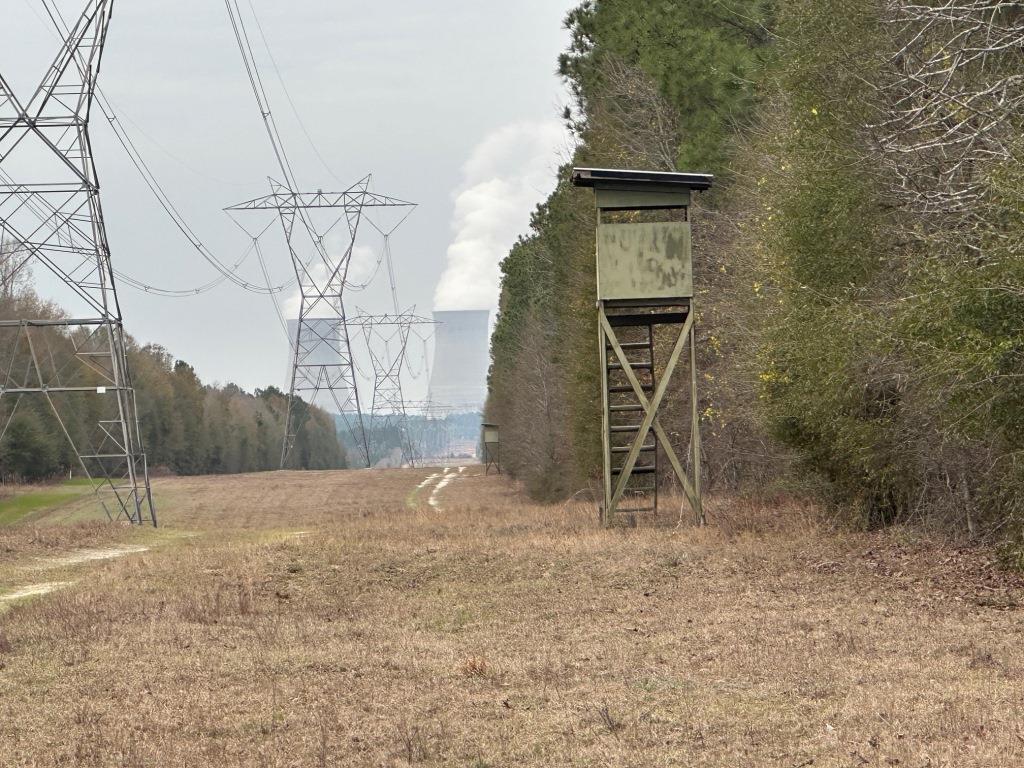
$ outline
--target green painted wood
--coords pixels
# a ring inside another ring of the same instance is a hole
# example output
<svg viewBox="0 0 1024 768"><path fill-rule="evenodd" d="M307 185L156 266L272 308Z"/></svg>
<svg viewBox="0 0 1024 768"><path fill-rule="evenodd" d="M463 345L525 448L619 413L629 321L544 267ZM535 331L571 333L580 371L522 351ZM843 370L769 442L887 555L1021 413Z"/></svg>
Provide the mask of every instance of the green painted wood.
<svg viewBox="0 0 1024 768"><path fill-rule="evenodd" d="M690 336L691 368L691 397L692 411L691 434L692 457L694 472L694 509L697 525L706 525L706 518L703 510L701 488L701 435L699 421L700 417L698 395L697 356L695 328L691 326ZM691 305L691 317L696 315Z"/></svg>
<svg viewBox="0 0 1024 768"><path fill-rule="evenodd" d="M648 191L642 191L634 189L601 188L595 189L598 209L606 210L610 209L627 210L676 208L689 207L691 203L691 191L670 187L655 187Z"/></svg>
<svg viewBox="0 0 1024 768"><path fill-rule="evenodd" d="M637 459L654 423L680 357L688 339L693 323L693 313L689 315L666 366L665 375L659 383L651 400L647 402L642 386L636 376L606 316L602 313L600 319L614 351L638 397L640 403L645 409L645 416L629 453L624 463L609 506L609 515L617 508L636 463ZM685 486L689 484L683 472L680 478ZM671 454L671 446L666 441L666 446ZM674 470L678 464L677 459L673 464Z"/></svg>
<svg viewBox="0 0 1024 768"><path fill-rule="evenodd" d="M685 495L695 513L701 505L700 498L690 481L659 419L655 418L652 428L668 458L675 474L682 486ZM691 388L691 398L696 399L696 390ZM690 328L690 334L694 334L694 329ZM685 327L682 333L685 337Z"/></svg>
<svg viewBox="0 0 1024 768"><path fill-rule="evenodd" d="M690 222L599 224L597 235L597 276L599 300L657 299L693 298L692 240Z"/></svg>
<svg viewBox="0 0 1024 768"><path fill-rule="evenodd" d="M606 526L611 523L612 517L611 501L612 497L611 471L610 412L609 387L608 372L606 363L607 357L606 351L608 340L605 329L609 327L603 301L599 303L598 307L599 317L598 339L601 364L602 410L602 455L604 475L603 480L603 502L601 510L601 523Z"/></svg>
<svg viewBox="0 0 1024 768"><path fill-rule="evenodd" d="M685 495L695 513L700 504L696 492L670 443L668 443L668 437L659 420L655 420L653 430L661 441L665 443L664 448L675 473L681 484Z"/></svg>
<svg viewBox="0 0 1024 768"><path fill-rule="evenodd" d="M673 448L668 436L655 413L651 428L655 433L669 460L675 474L692 509L697 517L698 524L703 524L702 502L699 491L691 483ZM653 401L648 401L638 380L630 367L626 365L625 353L615 341L611 343L619 359L645 413L650 412ZM682 348L689 338L691 345L695 342L692 314L681 331L677 347L681 355ZM665 381L670 380L678 361L678 354L674 364L670 358L670 367L666 372ZM624 492L625 484L629 479L624 471L620 477L621 491ZM608 522L617 507L618 500L613 504L609 503ZM691 376L691 399L696 402L697 392ZM609 323L608 327L612 340L614 335ZM606 474L606 486L611 481ZM602 316L602 322L607 323L606 318ZM624 483L622 477L627 477Z"/></svg>

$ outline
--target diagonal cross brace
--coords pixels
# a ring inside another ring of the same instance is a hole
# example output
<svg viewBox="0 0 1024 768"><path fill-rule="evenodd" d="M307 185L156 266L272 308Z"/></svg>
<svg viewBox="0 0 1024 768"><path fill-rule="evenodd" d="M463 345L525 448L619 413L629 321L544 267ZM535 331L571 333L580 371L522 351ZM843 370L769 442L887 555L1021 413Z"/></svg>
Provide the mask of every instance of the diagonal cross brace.
<svg viewBox="0 0 1024 768"><path fill-rule="evenodd" d="M658 437L692 507L696 511L698 507L695 491L671 445L657 415L683 350L688 340L694 324L694 313L690 312L682 328L666 367L666 373L659 383L652 399L648 400L630 362L626 356L603 310L600 314L601 326L613 349L644 411L645 416L623 466L609 506L609 513L616 508L623 495L643 445L652 429Z"/></svg>
<svg viewBox="0 0 1024 768"><path fill-rule="evenodd" d="M18 269L31 260L39 261L96 314L99 319L46 321L3 321L0 325L21 326L16 331L28 346L31 359L22 390L43 396L96 494L112 492L119 516L141 524L145 505L149 520L156 522L121 323L88 130L99 70L114 0L77 0L86 6L72 28L64 22L53 0L41 0L62 39L61 47L33 96L26 102L18 98L10 84L0 72L0 165L4 165L23 143L39 144L61 161L60 176L34 183L20 183L0 168L0 234L12 233L27 253ZM92 392L96 389L62 381L63 371L74 363L81 372L91 371L112 385L110 397L96 404L98 429L78 436L90 453L86 455L70 435L62 409L70 406L54 400L54 394ZM69 329L77 325L96 326L84 343L69 333L75 353L59 366L49 347L36 349L32 329L39 325ZM11 392L21 399L21 393L10 388L12 370L8 367L0 394ZM111 518L110 495L99 500ZM35 175L55 172L39 168ZM38 223L27 223L31 213ZM39 386L30 387L33 377Z"/></svg>
<svg viewBox="0 0 1024 768"><path fill-rule="evenodd" d="M99 60L111 15L111 0L91 0L73 30L69 30L61 48L29 103L25 105L19 100L8 82L0 74L0 93L3 97L2 105L13 107L15 114L2 120L3 131L0 135L0 161L10 154L28 134L34 134L51 150L84 185L91 185L91 180L45 132L45 128L81 129L87 122L99 67ZM62 79L73 63L78 67L81 82L76 82L78 102L72 115L59 117L47 123L45 111L50 102L54 100ZM88 57L82 58L81 51L85 46L91 49ZM13 145L6 140L13 136ZM88 42L90 31L92 43Z"/></svg>

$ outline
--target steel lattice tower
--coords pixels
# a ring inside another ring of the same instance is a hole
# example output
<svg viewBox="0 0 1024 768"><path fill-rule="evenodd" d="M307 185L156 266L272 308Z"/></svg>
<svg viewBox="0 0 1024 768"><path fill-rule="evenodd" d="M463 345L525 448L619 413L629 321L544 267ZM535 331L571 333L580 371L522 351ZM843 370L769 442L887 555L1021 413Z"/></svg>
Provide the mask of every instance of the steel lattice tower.
<svg viewBox="0 0 1024 768"><path fill-rule="evenodd" d="M347 315L343 296L354 246L365 209L371 208L413 208L414 204L368 191L371 177L366 177L342 193L296 193L284 184L271 181L272 194L230 207L228 211L273 211L279 216L300 291L300 311L293 343L293 358L287 422L281 460L282 469L287 462L303 423L302 412L294 407L295 398L301 396L310 404L324 393L329 395L357 445L362 449L362 461L370 467L372 454L359 394L353 348L352 329L363 323L353 323ZM347 246L335 253L329 252L324 240L343 223L347 230ZM334 212L334 220L321 230L314 225L313 216L315 212ZM313 256L304 258L304 251L311 244Z"/></svg>
<svg viewBox="0 0 1024 768"><path fill-rule="evenodd" d="M414 326L433 324L429 319L415 315L413 309L393 315L365 315L354 320L352 324L362 327L374 375L374 384L371 411L371 422L375 439L370 441L372 459L382 458L383 446L387 434L393 427L401 431L403 460L416 466L416 455L408 425L407 406L403 392L402 373L406 365L409 338Z"/></svg>
<svg viewBox="0 0 1024 768"><path fill-rule="evenodd" d="M9 277L35 265L56 278L66 319L38 318L0 320L0 353L4 354L0 372L1 436L9 428L24 397L45 398L109 517L156 525L145 456L139 432L135 395L127 364L125 338L111 262L89 132L89 119L114 0L89 0L73 28L60 31L65 40L42 81L27 103L20 100L5 77L0 73L0 239L13 241L15 248L2 266ZM57 333L74 348L70 360L55 356L50 342Z"/></svg>
<svg viewBox="0 0 1024 768"><path fill-rule="evenodd" d="M346 424L353 443L359 447L366 467L372 465L372 453L359 393L352 335L363 321L354 324L347 315L343 295L348 284L348 274L359 228L367 209L406 208L410 212L416 205L369 191L371 177L364 178L342 193L302 193L275 118L237 0L225 0L225 5L252 90L284 182L271 181L271 194L225 209L229 211L273 211L280 219L300 291L300 312L292 338L292 370L281 465L284 469L302 426L305 409L296 407L296 398L301 395L312 405L326 391ZM346 247L329 249L326 241L344 223L348 231ZM384 235L393 298L396 294L388 240L389 234L367 217L369 224ZM379 358L374 360L375 382L380 383ZM318 223L317 218L327 215L327 222ZM313 254L303 258L311 244Z"/></svg>
<svg viewBox="0 0 1024 768"><path fill-rule="evenodd" d="M414 328L421 325L434 325L431 320L415 315L415 307L404 311L400 309L396 276L390 242L390 238L397 226L389 231L382 230L370 221L371 225L383 235L383 258L386 263L394 315L363 315L362 327L374 376L373 398L371 408L371 422L376 442L371 448L374 458L382 458L389 430L396 428L400 431L403 464L408 462L412 467L416 467L416 452L409 427L407 407L403 390L402 373L406 366L409 340Z"/></svg>

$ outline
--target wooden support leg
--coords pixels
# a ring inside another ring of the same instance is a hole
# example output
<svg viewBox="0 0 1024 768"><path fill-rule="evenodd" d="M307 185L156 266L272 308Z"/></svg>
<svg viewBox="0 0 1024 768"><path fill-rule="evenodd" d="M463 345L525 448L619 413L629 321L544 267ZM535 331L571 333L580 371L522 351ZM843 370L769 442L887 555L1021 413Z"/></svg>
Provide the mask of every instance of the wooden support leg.
<svg viewBox="0 0 1024 768"><path fill-rule="evenodd" d="M656 388L652 399L648 400L638 379L606 315L602 310L600 317L603 339L611 346L636 395L645 415L613 491L611 487L610 459L606 461L605 487L606 499L610 493L610 502L606 503L604 515L609 521L622 497L640 450L652 429L656 434L691 506L698 524L703 524L704 518L700 489L700 457L699 404L697 398L696 346L693 311L687 318L667 363L664 375ZM691 366L690 387L692 405L691 448L693 452L694 479L692 483L678 458L658 417L658 412L683 352L688 346ZM604 441L606 457L610 457L608 425L607 390L605 385Z"/></svg>
<svg viewBox="0 0 1024 768"><path fill-rule="evenodd" d="M702 526L707 524L702 502L701 477L701 447L700 414L698 391L697 353L696 344L696 329L694 324L690 330L690 349L691 389L690 394L692 406L691 439L692 461L693 471L694 511L697 525Z"/></svg>
<svg viewBox="0 0 1024 768"><path fill-rule="evenodd" d="M607 348L609 341L606 329L610 328L607 321L604 303L600 301L598 306L599 320L598 336L600 361L602 400L602 451L603 473L603 489L601 511L601 524L606 527L611 525L613 519L611 474L612 470L610 431L610 405L609 380L607 366Z"/></svg>

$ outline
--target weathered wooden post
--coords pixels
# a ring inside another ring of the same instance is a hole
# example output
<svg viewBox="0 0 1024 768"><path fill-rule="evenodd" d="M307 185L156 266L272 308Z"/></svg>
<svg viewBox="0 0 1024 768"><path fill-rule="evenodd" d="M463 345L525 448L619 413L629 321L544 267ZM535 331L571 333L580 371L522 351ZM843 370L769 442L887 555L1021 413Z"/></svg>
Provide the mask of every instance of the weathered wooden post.
<svg viewBox="0 0 1024 768"><path fill-rule="evenodd" d="M484 423L482 426L482 437L483 457L485 468L485 474L489 475L492 468L501 474L500 457L500 427L494 424Z"/></svg>
<svg viewBox="0 0 1024 768"><path fill-rule="evenodd" d="M612 525L617 513L657 513L659 457L665 455L700 525L705 523L701 497L700 438L697 385L695 320L690 217L691 193L709 189L714 181L711 175L579 168L573 171L574 185L595 189L598 214L597 243L597 302L602 383L604 491L601 513L603 525ZM681 461L658 415L681 359L688 358L691 423L688 468ZM662 366L655 358L655 332L660 326L679 330L671 352Z"/></svg>

